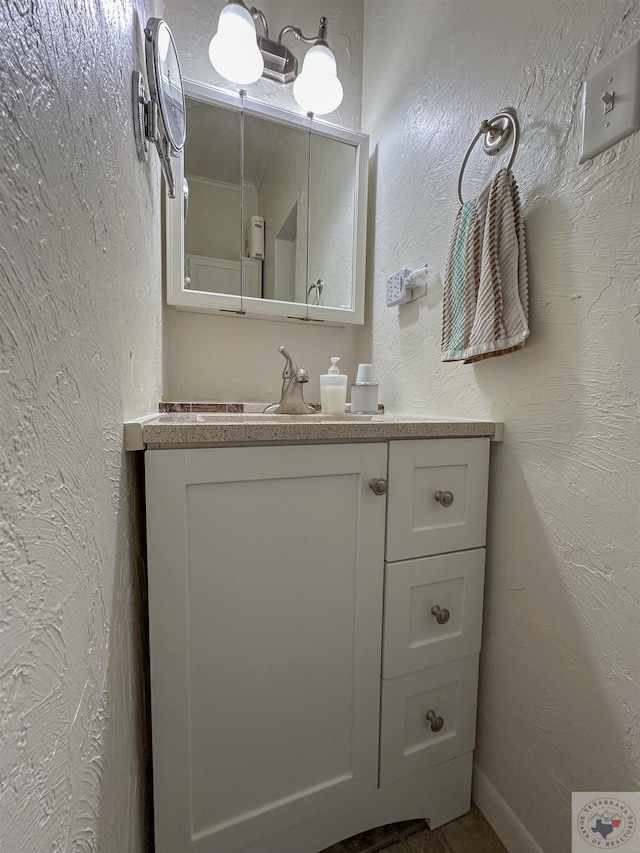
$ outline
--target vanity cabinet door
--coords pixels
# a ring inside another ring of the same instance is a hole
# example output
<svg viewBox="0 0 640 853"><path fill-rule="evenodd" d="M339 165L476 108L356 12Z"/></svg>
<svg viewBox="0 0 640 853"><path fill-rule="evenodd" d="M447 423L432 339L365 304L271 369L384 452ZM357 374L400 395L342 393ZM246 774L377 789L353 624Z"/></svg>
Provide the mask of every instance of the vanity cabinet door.
<svg viewBox="0 0 640 853"><path fill-rule="evenodd" d="M444 439L391 442L389 454L389 479L386 556L389 562L485 546L486 533L487 495L489 448L489 438L472 438L468 439Z"/></svg>
<svg viewBox="0 0 640 853"><path fill-rule="evenodd" d="M383 444L262 447L147 451L146 464L152 720L156 849L159 853L223 853L236 850L356 796L375 791L377 784L385 497L374 494L368 480L385 476L387 447Z"/></svg>

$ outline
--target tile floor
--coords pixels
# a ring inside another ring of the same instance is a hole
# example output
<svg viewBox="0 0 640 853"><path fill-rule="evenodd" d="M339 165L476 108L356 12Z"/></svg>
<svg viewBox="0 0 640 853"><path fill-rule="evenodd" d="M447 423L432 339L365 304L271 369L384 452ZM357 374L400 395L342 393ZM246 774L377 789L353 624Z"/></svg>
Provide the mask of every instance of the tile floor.
<svg viewBox="0 0 640 853"><path fill-rule="evenodd" d="M384 826L350 838L328 848L321 853L389 853L507 853L506 849L501 843L478 809L473 805L471 810L468 814L433 831L429 830L424 820L411 821Z"/></svg>

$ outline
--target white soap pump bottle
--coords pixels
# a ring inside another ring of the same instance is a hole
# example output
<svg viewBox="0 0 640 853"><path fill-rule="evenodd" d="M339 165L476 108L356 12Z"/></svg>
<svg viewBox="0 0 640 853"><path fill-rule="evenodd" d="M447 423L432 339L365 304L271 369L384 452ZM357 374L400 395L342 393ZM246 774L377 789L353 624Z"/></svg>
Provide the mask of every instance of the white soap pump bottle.
<svg viewBox="0 0 640 853"><path fill-rule="evenodd" d="M323 414L344 414L345 412L347 389L347 374L341 374L336 364L340 359L339 357L331 357L331 366L328 370L328 373L320 376L321 409Z"/></svg>

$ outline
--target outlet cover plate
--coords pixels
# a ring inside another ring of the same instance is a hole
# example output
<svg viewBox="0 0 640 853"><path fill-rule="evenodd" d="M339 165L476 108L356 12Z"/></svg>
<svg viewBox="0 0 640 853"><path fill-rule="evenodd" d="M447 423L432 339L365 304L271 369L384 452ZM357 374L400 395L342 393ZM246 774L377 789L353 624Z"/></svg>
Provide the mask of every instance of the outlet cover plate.
<svg viewBox="0 0 640 853"><path fill-rule="evenodd" d="M587 80L583 88L583 99L582 108L583 128L580 164L623 139L640 128L640 40L633 43ZM606 92L614 97L607 112L603 96Z"/></svg>
<svg viewBox="0 0 640 853"><path fill-rule="evenodd" d="M386 303L387 307L405 304L413 300L413 292L406 287L406 281L411 272L408 268L403 268L392 275L388 277L386 287Z"/></svg>

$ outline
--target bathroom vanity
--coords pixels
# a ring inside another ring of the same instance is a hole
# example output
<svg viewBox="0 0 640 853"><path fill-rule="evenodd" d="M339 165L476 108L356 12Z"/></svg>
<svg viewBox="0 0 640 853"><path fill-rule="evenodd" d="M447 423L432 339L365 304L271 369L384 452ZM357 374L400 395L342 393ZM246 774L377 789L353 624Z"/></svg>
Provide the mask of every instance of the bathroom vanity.
<svg viewBox="0 0 640 853"><path fill-rule="evenodd" d="M127 427L128 448L145 448L154 788L156 850L161 853L313 853L357 832L393 821L424 817L433 829L469 810L482 613L489 448L497 426L487 422L438 422L386 416L336 418L167 415Z"/></svg>

